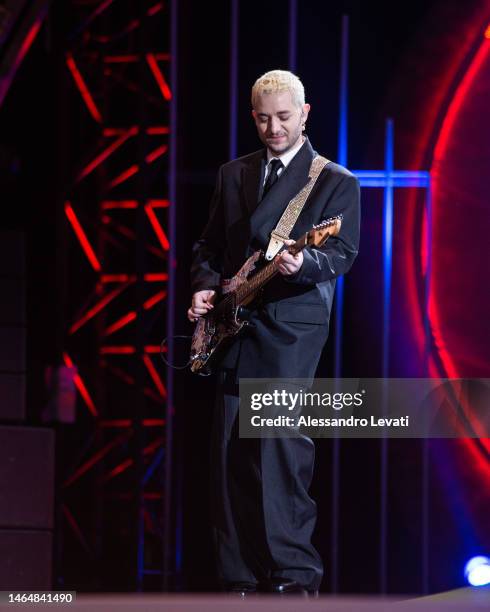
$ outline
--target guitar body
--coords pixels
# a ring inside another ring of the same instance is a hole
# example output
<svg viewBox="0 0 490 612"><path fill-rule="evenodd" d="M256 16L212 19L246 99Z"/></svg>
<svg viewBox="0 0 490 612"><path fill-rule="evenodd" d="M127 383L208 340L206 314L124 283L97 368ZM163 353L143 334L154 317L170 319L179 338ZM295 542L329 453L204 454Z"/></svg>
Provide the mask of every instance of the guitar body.
<svg viewBox="0 0 490 612"><path fill-rule="evenodd" d="M191 370L202 375L209 375L212 370L212 365L218 360L229 345L231 340L247 323L246 318L240 319L241 310L244 305L252 302L256 295L247 296L247 301L239 300L237 293L238 288L243 285L256 269L256 264L263 255L261 251L257 251L248 259L236 275L224 284L221 299L214 304L214 308L205 316L200 318L196 325L191 344Z"/></svg>
<svg viewBox="0 0 490 612"><path fill-rule="evenodd" d="M253 302L262 288L277 272L277 262L280 254L263 266L256 265L263 257L262 251L257 251L248 259L234 277L223 282L222 295L211 310L204 316L198 319L191 343L190 366L193 372L203 375L210 375L213 366L233 339L247 323L247 311L243 308ZM340 230L342 215L327 220L316 226L292 245L288 247L289 252L295 254L309 245L319 247L332 235L337 235Z"/></svg>

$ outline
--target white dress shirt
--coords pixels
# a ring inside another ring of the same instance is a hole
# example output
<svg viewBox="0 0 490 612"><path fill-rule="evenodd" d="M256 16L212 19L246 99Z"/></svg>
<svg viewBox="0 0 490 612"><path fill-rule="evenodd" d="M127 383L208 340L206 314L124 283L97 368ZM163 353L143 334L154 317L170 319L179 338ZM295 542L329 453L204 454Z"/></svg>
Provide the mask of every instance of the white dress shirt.
<svg viewBox="0 0 490 612"><path fill-rule="evenodd" d="M273 156L271 152L267 148L267 163L264 175L263 185L264 185L271 170L271 165L270 163L272 159L279 159L283 165L278 170L277 175L279 179L282 174L304 143L304 139L302 138L299 144L294 148L288 151L280 156Z"/></svg>

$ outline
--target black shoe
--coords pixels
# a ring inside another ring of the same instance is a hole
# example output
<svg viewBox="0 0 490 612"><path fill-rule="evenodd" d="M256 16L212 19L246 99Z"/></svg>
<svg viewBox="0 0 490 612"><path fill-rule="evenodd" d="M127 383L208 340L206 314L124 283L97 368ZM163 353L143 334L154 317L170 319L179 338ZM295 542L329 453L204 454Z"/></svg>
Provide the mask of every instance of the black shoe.
<svg viewBox="0 0 490 612"><path fill-rule="evenodd" d="M238 582L230 582L225 585L225 592L244 598L248 596L255 595L257 592L257 584L249 582L240 581Z"/></svg>
<svg viewBox="0 0 490 612"><path fill-rule="evenodd" d="M305 597L309 597L311 592L302 585L294 580L281 577L276 578L271 578L271 592L276 594L285 595L297 595Z"/></svg>

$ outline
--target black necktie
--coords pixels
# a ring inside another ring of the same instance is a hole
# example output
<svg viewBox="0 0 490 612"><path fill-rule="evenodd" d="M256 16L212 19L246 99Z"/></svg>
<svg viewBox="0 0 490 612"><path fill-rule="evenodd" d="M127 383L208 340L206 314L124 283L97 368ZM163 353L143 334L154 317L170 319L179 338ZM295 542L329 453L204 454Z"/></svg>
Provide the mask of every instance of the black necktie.
<svg viewBox="0 0 490 612"><path fill-rule="evenodd" d="M273 185L277 182L278 178L278 173L279 169L283 167L283 165L280 159L275 158L270 161L270 170L264 185L263 191L262 198L264 198Z"/></svg>

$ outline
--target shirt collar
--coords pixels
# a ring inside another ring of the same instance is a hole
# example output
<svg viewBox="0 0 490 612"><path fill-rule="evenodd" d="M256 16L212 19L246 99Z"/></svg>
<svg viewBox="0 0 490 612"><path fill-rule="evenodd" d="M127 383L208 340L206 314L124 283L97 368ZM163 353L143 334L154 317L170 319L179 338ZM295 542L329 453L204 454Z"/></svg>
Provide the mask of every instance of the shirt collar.
<svg viewBox="0 0 490 612"><path fill-rule="evenodd" d="M304 143L306 139L302 138L299 144L295 148L288 151L280 156L273 156L267 148L267 166L272 159L280 159L285 169L287 167Z"/></svg>

